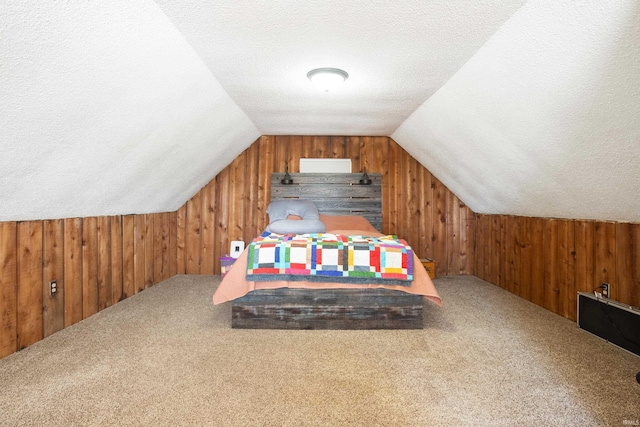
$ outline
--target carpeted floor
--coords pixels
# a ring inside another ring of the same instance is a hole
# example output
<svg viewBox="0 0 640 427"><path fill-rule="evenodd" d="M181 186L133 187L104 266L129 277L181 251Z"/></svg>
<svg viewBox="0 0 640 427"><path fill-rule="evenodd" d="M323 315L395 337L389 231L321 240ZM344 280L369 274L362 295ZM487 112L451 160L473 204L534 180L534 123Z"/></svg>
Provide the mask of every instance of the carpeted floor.
<svg viewBox="0 0 640 427"><path fill-rule="evenodd" d="M575 324L474 277L442 277L434 282L445 300L442 309L428 303L424 331L275 331L230 329L230 305L212 306L211 297L220 277L176 276L0 361L0 426L68 426L72 425L165 426L501 426L583 426L640 424L640 386L634 376L640 369L640 359L577 328Z"/></svg>

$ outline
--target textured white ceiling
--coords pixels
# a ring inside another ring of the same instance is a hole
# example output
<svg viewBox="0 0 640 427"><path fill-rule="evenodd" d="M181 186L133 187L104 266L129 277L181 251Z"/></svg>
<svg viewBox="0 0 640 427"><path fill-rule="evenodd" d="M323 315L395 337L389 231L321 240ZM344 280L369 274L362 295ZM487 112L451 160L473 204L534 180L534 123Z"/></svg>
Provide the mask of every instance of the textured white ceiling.
<svg viewBox="0 0 640 427"><path fill-rule="evenodd" d="M258 136L258 130L232 100L182 36L152 1L77 2L21 1L0 3L0 196L0 221L168 211L177 209Z"/></svg>
<svg viewBox="0 0 640 427"><path fill-rule="evenodd" d="M397 0L347 1L341 0L223 1L197 0L186 3L181 0L156 0L160 7L184 35L235 102L243 109L263 134L389 135L420 105L444 84L524 2L524 0L457 0L435 1ZM308 71L321 67L343 68L351 76L340 90L328 93L316 91L306 77Z"/></svg>
<svg viewBox="0 0 640 427"><path fill-rule="evenodd" d="M477 212L632 221L640 221L640 83L640 4L635 0L478 0L268 1L152 0L100 2L58 2L26 0L0 4L0 221L168 211L177 209L261 134L390 135ZM314 91L305 77L309 69L328 66L344 68L351 76L342 90L326 93Z"/></svg>
<svg viewBox="0 0 640 427"><path fill-rule="evenodd" d="M476 212L564 218L611 220L640 222L640 10L640 3L635 0L599 1L549 1L531 1L517 12L465 66L393 133L392 137L438 177Z"/></svg>

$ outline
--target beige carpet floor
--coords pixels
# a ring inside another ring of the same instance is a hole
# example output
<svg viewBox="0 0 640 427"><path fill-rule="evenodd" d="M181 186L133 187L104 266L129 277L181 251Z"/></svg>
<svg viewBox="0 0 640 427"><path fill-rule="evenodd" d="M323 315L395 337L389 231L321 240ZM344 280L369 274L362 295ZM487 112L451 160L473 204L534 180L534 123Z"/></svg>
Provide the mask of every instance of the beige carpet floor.
<svg viewBox="0 0 640 427"><path fill-rule="evenodd" d="M176 276L0 361L0 426L70 426L74 425L153 426L561 426L634 425L640 424L640 386L634 376L640 369L640 359L577 328L575 324L474 277L442 277L435 282L445 301L442 309L428 303L424 331L275 331L230 329L230 305L212 306L211 297L220 277Z"/></svg>

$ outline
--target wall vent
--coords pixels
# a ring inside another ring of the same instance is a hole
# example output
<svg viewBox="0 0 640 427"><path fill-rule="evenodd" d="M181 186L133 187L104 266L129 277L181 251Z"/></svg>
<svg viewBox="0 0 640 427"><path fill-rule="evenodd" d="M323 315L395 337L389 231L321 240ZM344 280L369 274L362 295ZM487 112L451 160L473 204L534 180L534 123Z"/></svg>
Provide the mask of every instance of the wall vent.
<svg viewBox="0 0 640 427"><path fill-rule="evenodd" d="M300 173L352 173L352 166L351 159L339 158L300 158Z"/></svg>
<svg viewBox="0 0 640 427"><path fill-rule="evenodd" d="M592 293L578 292L578 311L577 322L579 327L605 340L636 355L640 356L640 308L627 305L605 298L597 297Z"/></svg>

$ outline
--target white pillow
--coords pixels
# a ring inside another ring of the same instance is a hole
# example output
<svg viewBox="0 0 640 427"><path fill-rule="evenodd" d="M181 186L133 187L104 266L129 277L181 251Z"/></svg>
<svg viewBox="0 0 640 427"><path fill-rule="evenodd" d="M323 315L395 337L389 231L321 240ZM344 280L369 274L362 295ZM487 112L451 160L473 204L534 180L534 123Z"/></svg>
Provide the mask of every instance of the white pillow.
<svg viewBox="0 0 640 427"><path fill-rule="evenodd" d="M325 225L319 219L319 212L317 207L314 202L307 200L294 199L290 200L279 200L270 203L267 210L271 223L267 226L266 231L281 234L294 234L321 233L326 230ZM287 219L289 215L300 216L301 220L295 220Z"/></svg>
<svg viewBox="0 0 640 427"><path fill-rule="evenodd" d="M285 219L272 222L272 223L267 226L266 231L279 234L297 234L318 233L322 233L326 231L325 225L319 220L291 220Z"/></svg>

